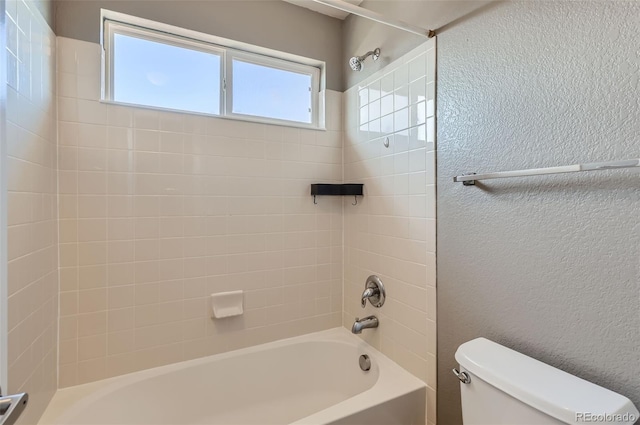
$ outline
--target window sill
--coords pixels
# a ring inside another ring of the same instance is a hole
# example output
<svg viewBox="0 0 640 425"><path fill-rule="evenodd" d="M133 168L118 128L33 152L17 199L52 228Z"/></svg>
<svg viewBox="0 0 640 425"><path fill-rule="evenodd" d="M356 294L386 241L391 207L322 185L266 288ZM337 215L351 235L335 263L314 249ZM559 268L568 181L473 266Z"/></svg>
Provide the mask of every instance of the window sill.
<svg viewBox="0 0 640 425"><path fill-rule="evenodd" d="M100 103L148 110L198 116L235 121L247 122L303 129L321 131L327 131L326 126L317 126L310 124L298 123L282 120L248 116L236 115L219 115L167 108L157 107L145 105L127 103L104 99L100 99Z"/></svg>

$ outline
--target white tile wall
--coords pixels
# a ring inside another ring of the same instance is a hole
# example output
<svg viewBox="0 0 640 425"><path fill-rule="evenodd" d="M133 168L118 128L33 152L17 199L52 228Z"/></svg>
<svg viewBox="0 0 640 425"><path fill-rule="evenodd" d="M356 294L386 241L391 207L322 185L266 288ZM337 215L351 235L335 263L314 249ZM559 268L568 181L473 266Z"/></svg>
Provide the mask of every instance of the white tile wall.
<svg viewBox="0 0 640 425"><path fill-rule="evenodd" d="M60 387L64 387L155 366L339 325L350 327L355 315L377 314L382 322L378 330L362 333L364 338L428 384L428 421L435 424L435 42L431 40L345 94L346 139L343 153L340 93L327 93L329 131L320 132L99 103L99 45L58 37L60 297ZM344 200L344 255L343 250L343 201L323 197L315 207L308 193L310 182L365 182L365 197L355 206ZM209 320L207 294L234 289L245 289L245 316L224 321ZM388 301L381 310L360 310L359 298L368 274L379 274L388 288Z"/></svg>
<svg viewBox="0 0 640 425"><path fill-rule="evenodd" d="M328 131L315 131L105 104L98 101L100 82L100 47L96 44L58 37L60 289L60 388L146 368L341 325L342 308L342 200L322 197L316 206L309 194L311 182L342 182L342 94L327 92ZM209 318L207 294L238 289L245 290L245 315L215 322Z"/></svg>
<svg viewBox="0 0 640 425"><path fill-rule="evenodd" d="M19 423L29 424L36 423L56 389L57 374L58 258L56 185L55 36L31 1L8 0L6 4L7 63L7 139L8 233L8 387L2 390L8 393L28 391L30 395L29 408L20 416Z"/></svg>
<svg viewBox="0 0 640 425"><path fill-rule="evenodd" d="M364 331L362 337L427 384L427 418L429 423L435 423L436 358L435 211L435 39L430 40L345 93L345 142L344 162L345 182L365 183L365 196L355 207L347 200L344 205L345 219L344 327L350 328L356 316L377 315L381 321L377 331ZM384 281L388 297L384 306L377 310L368 304L364 311L360 306L360 299L366 279L370 274L376 274Z"/></svg>

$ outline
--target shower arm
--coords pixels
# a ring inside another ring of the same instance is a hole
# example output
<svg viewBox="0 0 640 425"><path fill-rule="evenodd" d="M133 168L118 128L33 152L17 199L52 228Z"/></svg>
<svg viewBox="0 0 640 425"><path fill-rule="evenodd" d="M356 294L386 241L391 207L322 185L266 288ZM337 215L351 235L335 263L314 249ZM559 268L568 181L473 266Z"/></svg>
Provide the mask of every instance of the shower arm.
<svg viewBox="0 0 640 425"><path fill-rule="evenodd" d="M368 57L373 55L373 59L376 60L377 60L380 54L380 49L378 48L373 51L370 51L363 55L364 56L360 56L357 58L361 61L363 61Z"/></svg>

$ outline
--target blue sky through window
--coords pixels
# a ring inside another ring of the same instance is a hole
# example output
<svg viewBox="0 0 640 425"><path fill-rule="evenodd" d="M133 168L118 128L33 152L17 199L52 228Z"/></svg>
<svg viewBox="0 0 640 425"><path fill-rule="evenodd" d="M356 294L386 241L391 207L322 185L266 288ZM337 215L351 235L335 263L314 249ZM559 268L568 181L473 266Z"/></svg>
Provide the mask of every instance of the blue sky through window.
<svg viewBox="0 0 640 425"><path fill-rule="evenodd" d="M308 123L313 122L310 110L312 101L312 94L309 89L312 85L312 75L298 73L246 62L233 58L232 68L233 76L233 91L232 104L233 113Z"/></svg>
<svg viewBox="0 0 640 425"><path fill-rule="evenodd" d="M213 114L220 114L220 83L221 57L214 54L147 40L115 33L114 38L114 52L113 101Z"/></svg>

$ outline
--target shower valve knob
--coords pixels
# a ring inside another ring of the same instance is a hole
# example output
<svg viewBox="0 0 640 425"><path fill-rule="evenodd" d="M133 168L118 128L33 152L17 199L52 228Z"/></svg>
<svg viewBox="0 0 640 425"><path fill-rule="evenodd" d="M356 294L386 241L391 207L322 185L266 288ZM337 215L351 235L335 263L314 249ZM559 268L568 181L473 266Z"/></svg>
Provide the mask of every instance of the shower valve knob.
<svg viewBox="0 0 640 425"><path fill-rule="evenodd" d="M386 293L382 282L378 276L372 275L367 278L364 291L361 298L361 307L365 309L367 300L376 308L382 307L385 301Z"/></svg>

